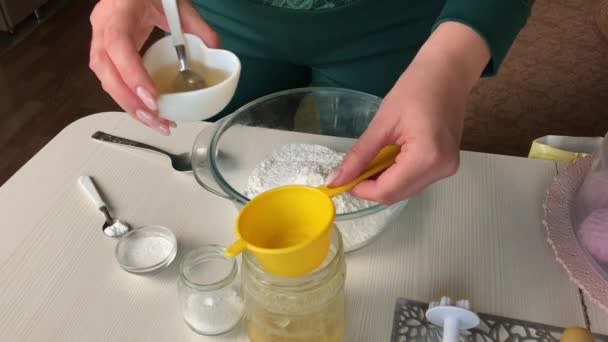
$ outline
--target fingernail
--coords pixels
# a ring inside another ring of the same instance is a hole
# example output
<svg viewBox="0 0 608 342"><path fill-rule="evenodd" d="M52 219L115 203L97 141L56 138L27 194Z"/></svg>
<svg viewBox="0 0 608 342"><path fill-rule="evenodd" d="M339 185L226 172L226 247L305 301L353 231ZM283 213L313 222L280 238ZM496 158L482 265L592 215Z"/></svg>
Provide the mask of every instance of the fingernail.
<svg viewBox="0 0 608 342"><path fill-rule="evenodd" d="M342 168L340 167L332 172L327 178L326 181L326 185L332 185L335 180L340 176L342 172Z"/></svg>
<svg viewBox="0 0 608 342"><path fill-rule="evenodd" d="M142 110L136 110L135 115L142 121L151 127L156 126L158 125L158 121L155 117L148 113Z"/></svg>
<svg viewBox="0 0 608 342"><path fill-rule="evenodd" d="M162 125L158 125L153 128L161 134L165 136L169 136L170 134L170 129L166 126Z"/></svg>
<svg viewBox="0 0 608 342"><path fill-rule="evenodd" d="M161 117L159 121L161 125L168 126L166 127L176 128L177 126L177 124L175 122L165 119Z"/></svg>
<svg viewBox="0 0 608 342"><path fill-rule="evenodd" d="M147 91L144 87L140 86L136 87L136 92L141 101L152 111L156 111L157 109L156 101L149 91Z"/></svg>

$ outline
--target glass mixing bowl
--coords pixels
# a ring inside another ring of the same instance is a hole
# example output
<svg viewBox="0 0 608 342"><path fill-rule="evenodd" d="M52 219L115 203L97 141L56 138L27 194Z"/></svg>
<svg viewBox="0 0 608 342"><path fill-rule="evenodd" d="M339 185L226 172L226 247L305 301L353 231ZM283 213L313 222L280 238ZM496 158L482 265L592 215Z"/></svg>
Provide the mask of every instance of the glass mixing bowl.
<svg viewBox="0 0 608 342"><path fill-rule="evenodd" d="M276 149L286 144L295 143L304 143L324 145L338 152L346 152L367 127L380 105L381 99L370 94L338 88L299 88L275 93L258 99L246 105L219 121L205 128L198 136L195 142L192 154L193 172L199 184L208 191L232 201L238 210L250 200L244 193L249 176L260 161L265 159ZM335 223L343 237L345 252L356 250L374 241L393 221L407 204L407 199L392 205L375 204L365 209L337 215Z"/></svg>

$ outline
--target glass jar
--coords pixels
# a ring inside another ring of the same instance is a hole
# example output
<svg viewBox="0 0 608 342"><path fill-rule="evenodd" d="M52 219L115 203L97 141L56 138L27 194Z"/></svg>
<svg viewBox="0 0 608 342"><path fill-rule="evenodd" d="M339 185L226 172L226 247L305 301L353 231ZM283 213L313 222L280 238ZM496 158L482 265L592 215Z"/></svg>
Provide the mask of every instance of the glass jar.
<svg viewBox="0 0 608 342"><path fill-rule="evenodd" d="M238 265L235 259L224 255L225 248L220 246L208 245L189 252L184 258L180 268L180 277L178 283L178 291L180 304L185 322L193 331L203 335L218 335L229 331L237 325L243 315L244 307L240 287L240 281L238 277Z"/></svg>
<svg viewBox="0 0 608 342"><path fill-rule="evenodd" d="M247 334L252 342L272 342L276 341L287 342L329 342L342 341L345 327L345 296L344 289L346 269L340 232L334 227L331 245L328 255L320 267L306 275L295 277L282 277L267 272L258 264L253 255L247 252L243 254L242 286L246 305L246 314Z"/></svg>

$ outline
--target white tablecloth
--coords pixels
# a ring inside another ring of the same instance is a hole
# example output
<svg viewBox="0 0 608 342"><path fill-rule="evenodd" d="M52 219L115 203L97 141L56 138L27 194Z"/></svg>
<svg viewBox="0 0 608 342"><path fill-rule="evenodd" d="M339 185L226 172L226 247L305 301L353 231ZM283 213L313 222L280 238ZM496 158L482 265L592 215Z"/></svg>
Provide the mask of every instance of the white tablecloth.
<svg viewBox="0 0 608 342"><path fill-rule="evenodd" d="M190 150L195 136L206 125L202 123L182 125L169 137L163 137L135 122L122 113L101 113L84 118L67 127L0 188L0 213L2 218L0 246L0 341L246 341L242 328L216 338L197 336L183 323L177 301L176 281L180 256L191 248L204 243L228 244L233 238L232 224L236 213L232 204L204 191L191 176L172 171L167 159L155 154L93 141L89 136L98 130L156 145L177 153ZM560 326L584 323L578 291L555 260L544 238L541 220L543 195L557 169L554 162L467 152L463 152L461 167L457 175L435 185L410 201L397 223L371 245L348 256L347 297L347 341L388 341L391 333L393 309L397 296L428 302L443 295L471 299L474 309L483 312ZM133 275L122 270L114 259L114 241L101 234L103 218L77 185L77 177L85 174L92 176L117 216L135 225L160 224L175 230L179 243L178 257L171 267L155 275ZM590 309L594 331L608 334L608 318L592 305Z"/></svg>

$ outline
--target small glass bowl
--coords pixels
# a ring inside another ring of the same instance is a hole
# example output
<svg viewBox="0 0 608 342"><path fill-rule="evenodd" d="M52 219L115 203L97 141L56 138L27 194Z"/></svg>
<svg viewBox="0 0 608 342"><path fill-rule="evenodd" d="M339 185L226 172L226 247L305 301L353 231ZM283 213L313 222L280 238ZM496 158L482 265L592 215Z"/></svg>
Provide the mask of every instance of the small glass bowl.
<svg viewBox="0 0 608 342"><path fill-rule="evenodd" d="M177 253L177 241L175 236L171 230L161 226L145 226L132 230L121 237L116 246L115 251L115 256L119 264L125 271L133 273L145 273L154 271L167 266L174 260Z"/></svg>

